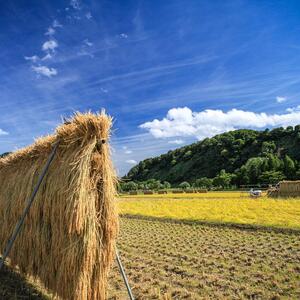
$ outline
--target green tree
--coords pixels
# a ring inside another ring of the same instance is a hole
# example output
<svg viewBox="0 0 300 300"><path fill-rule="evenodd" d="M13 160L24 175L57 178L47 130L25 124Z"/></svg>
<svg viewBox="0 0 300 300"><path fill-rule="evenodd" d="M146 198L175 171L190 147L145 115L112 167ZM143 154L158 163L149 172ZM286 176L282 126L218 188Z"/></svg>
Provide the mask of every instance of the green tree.
<svg viewBox="0 0 300 300"><path fill-rule="evenodd" d="M145 183L143 182L139 182L138 185L138 189L142 190L145 189Z"/></svg>
<svg viewBox="0 0 300 300"><path fill-rule="evenodd" d="M186 181L185 181L181 183L180 182L179 187L183 189L187 189L190 188L190 184Z"/></svg>
<svg viewBox="0 0 300 300"><path fill-rule="evenodd" d="M286 178L285 177L284 174L280 171L264 171L259 177L259 181L260 183L271 184L276 184L280 181L281 181Z"/></svg>
<svg viewBox="0 0 300 300"><path fill-rule="evenodd" d="M172 167L173 166L176 165L177 161L176 163L176 159L173 159L171 162Z"/></svg>
<svg viewBox="0 0 300 300"><path fill-rule="evenodd" d="M245 165L247 175L251 184L257 183L258 181L258 177L261 175L262 171L263 168L262 168L265 158L259 157L252 157L254 158L250 158Z"/></svg>
<svg viewBox="0 0 300 300"><path fill-rule="evenodd" d="M285 155L283 162L284 168L284 172L285 176L289 179L294 179L296 171L296 169L294 161L287 155Z"/></svg>
<svg viewBox="0 0 300 300"><path fill-rule="evenodd" d="M204 177L197 179L195 182L195 186L201 188L211 188L212 186L213 180L211 178Z"/></svg>
<svg viewBox="0 0 300 300"><path fill-rule="evenodd" d="M237 171L236 184L241 185L245 184L249 184L249 177L247 171L247 169L245 165L244 165L239 169Z"/></svg>
<svg viewBox="0 0 300 300"><path fill-rule="evenodd" d="M190 151L189 149L183 156L184 159L189 159L191 157L192 153L191 149Z"/></svg>
<svg viewBox="0 0 300 300"><path fill-rule="evenodd" d="M166 189L170 189L171 188L171 184L167 181L164 181L163 184L163 188Z"/></svg>
<svg viewBox="0 0 300 300"><path fill-rule="evenodd" d="M132 181L130 181L128 182L122 183L121 186L122 190L125 191L134 191L138 189L138 184Z"/></svg>
<svg viewBox="0 0 300 300"><path fill-rule="evenodd" d="M154 190L160 189L162 186L162 185L159 180L153 179L151 179L147 181L147 187L148 185L149 189Z"/></svg>
<svg viewBox="0 0 300 300"><path fill-rule="evenodd" d="M268 141L262 143L262 154L264 155L273 154L276 149L276 143L275 145L274 141L270 142L266 142Z"/></svg>
<svg viewBox="0 0 300 300"><path fill-rule="evenodd" d="M230 154L229 153L227 149L223 149L220 154L222 155L220 156L226 157Z"/></svg>
<svg viewBox="0 0 300 300"><path fill-rule="evenodd" d="M268 156L269 171L270 170L275 170L275 171L280 169L281 167L281 163L280 159L276 156L275 156L272 154Z"/></svg>
<svg viewBox="0 0 300 300"><path fill-rule="evenodd" d="M232 176L232 174L228 173L223 169L224 170L221 170L219 174L213 180L213 185L219 187L225 188L229 187L231 182Z"/></svg>

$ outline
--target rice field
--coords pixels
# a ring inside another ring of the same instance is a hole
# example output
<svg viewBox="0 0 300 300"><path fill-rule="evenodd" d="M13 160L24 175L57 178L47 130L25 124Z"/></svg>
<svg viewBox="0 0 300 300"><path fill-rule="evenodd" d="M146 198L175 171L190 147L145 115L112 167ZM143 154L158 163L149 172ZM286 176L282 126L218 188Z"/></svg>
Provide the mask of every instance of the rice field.
<svg viewBox="0 0 300 300"><path fill-rule="evenodd" d="M209 299L300 299L300 199L282 199L276 200L267 198L251 199L241 192L217 192L204 194L179 194L122 196L118 198L120 214L120 233L117 246L134 295L136 299L188 299L192 300ZM37 284L13 272L6 272L0 279L0 299L52 299L50 295ZM128 299L126 289L115 262L109 277L108 300ZM219 226L211 226L212 222ZM237 226L240 224L252 226ZM226 226L231 223L235 226Z"/></svg>
<svg viewBox="0 0 300 300"><path fill-rule="evenodd" d="M300 233L259 230L248 230L231 227L218 227L195 224L188 224L122 217L121 222L121 230L118 245L120 254L136 299L269 299L300 299ZM116 266L114 266L109 279L109 299L128 299L124 284Z"/></svg>
<svg viewBox="0 0 300 300"><path fill-rule="evenodd" d="M248 197L248 194L239 192L211 192L204 194L183 194L147 195L121 196L119 199L119 209L121 214L128 215L151 217L157 218L190 221L196 221L209 223L226 224L237 224L258 226L300 229L300 199L295 198L285 199L274 199L264 196L256 199Z"/></svg>

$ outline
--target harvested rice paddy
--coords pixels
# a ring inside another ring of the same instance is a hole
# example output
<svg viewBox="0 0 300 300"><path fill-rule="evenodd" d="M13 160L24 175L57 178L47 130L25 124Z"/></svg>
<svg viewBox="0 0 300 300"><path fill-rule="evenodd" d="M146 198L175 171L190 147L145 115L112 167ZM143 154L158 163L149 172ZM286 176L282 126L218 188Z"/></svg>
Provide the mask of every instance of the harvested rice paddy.
<svg viewBox="0 0 300 300"><path fill-rule="evenodd" d="M122 259L135 295L137 299L300 299L300 234L261 230L250 230L226 227L218 227L194 224L194 225L153 220L144 220L136 218L121 218L121 232L118 245ZM124 285L116 267L115 266L109 280L110 286L110 299L127 299Z"/></svg>
<svg viewBox="0 0 300 300"><path fill-rule="evenodd" d="M194 199L185 195L156 195L121 197L119 201L120 212L124 214L120 220L120 233L118 241L119 252L136 299L288 299L300 299L300 231L298 222L300 201L296 199L275 200L266 198L252 199L241 197L239 193L219 193L212 197L213 193L206 194L193 194ZM13 273L9 272L0 278L0 297L5 294L5 299L52 299L38 285ZM124 283L115 263L109 277L109 299L128 299ZM239 227L235 224L263 225L261 226ZM236 225L228 227L227 220ZM218 226L210 226L213 221Z"/></svg>

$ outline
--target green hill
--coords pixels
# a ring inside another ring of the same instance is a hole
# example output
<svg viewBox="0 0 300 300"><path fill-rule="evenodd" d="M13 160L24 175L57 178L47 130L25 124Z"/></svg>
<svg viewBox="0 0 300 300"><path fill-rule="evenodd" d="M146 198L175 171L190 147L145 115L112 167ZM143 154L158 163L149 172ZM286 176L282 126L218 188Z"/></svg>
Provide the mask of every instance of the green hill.
<svg viewBox="0 0 300 300"><path fill-rule="evenodd" d="M202 178L230 177L231 184L239 185L244 184L273 183L282 179L300 179L300 125L294 127L278 128L271 130L258 131L252 130L236 130L218 135L169 152L160 156L146 159L142 161L131 169L125 178L134 181L146 181L150 179L156 179L162 182L167 181L173 184L177 184L183 181L194 183L197 179Z"/></svg>

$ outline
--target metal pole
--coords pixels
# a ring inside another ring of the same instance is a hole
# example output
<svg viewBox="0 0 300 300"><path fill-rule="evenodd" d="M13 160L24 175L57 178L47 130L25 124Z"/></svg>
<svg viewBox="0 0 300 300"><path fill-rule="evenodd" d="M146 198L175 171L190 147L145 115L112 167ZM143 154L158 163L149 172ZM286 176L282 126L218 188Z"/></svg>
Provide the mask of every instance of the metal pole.
<svg viewBox="0 0 300 300"><path fill-rule="evenodd" d="M29 211L37 193L42 182L48 170L50 165L54 158L57 149L59 144L58 140L54 145L54 146L45 166L44 167L40 175L37 183L31 196L28 201L26 206L20 219L16 225L16 226L11 237L6 245L2 259L0 259L0 272L8 255L21 229L27 215Z"/></svg>
<svg viewBox="0 0 300 300"><path fill-rule="evenodd" d="M124 282L126 286L129 297L130 300L134 300L134 298L128 281L126 276L125 271L123 267L122 263L119 256L118 250L116 248L116 258L120 272L123 278Z"/></svg>

